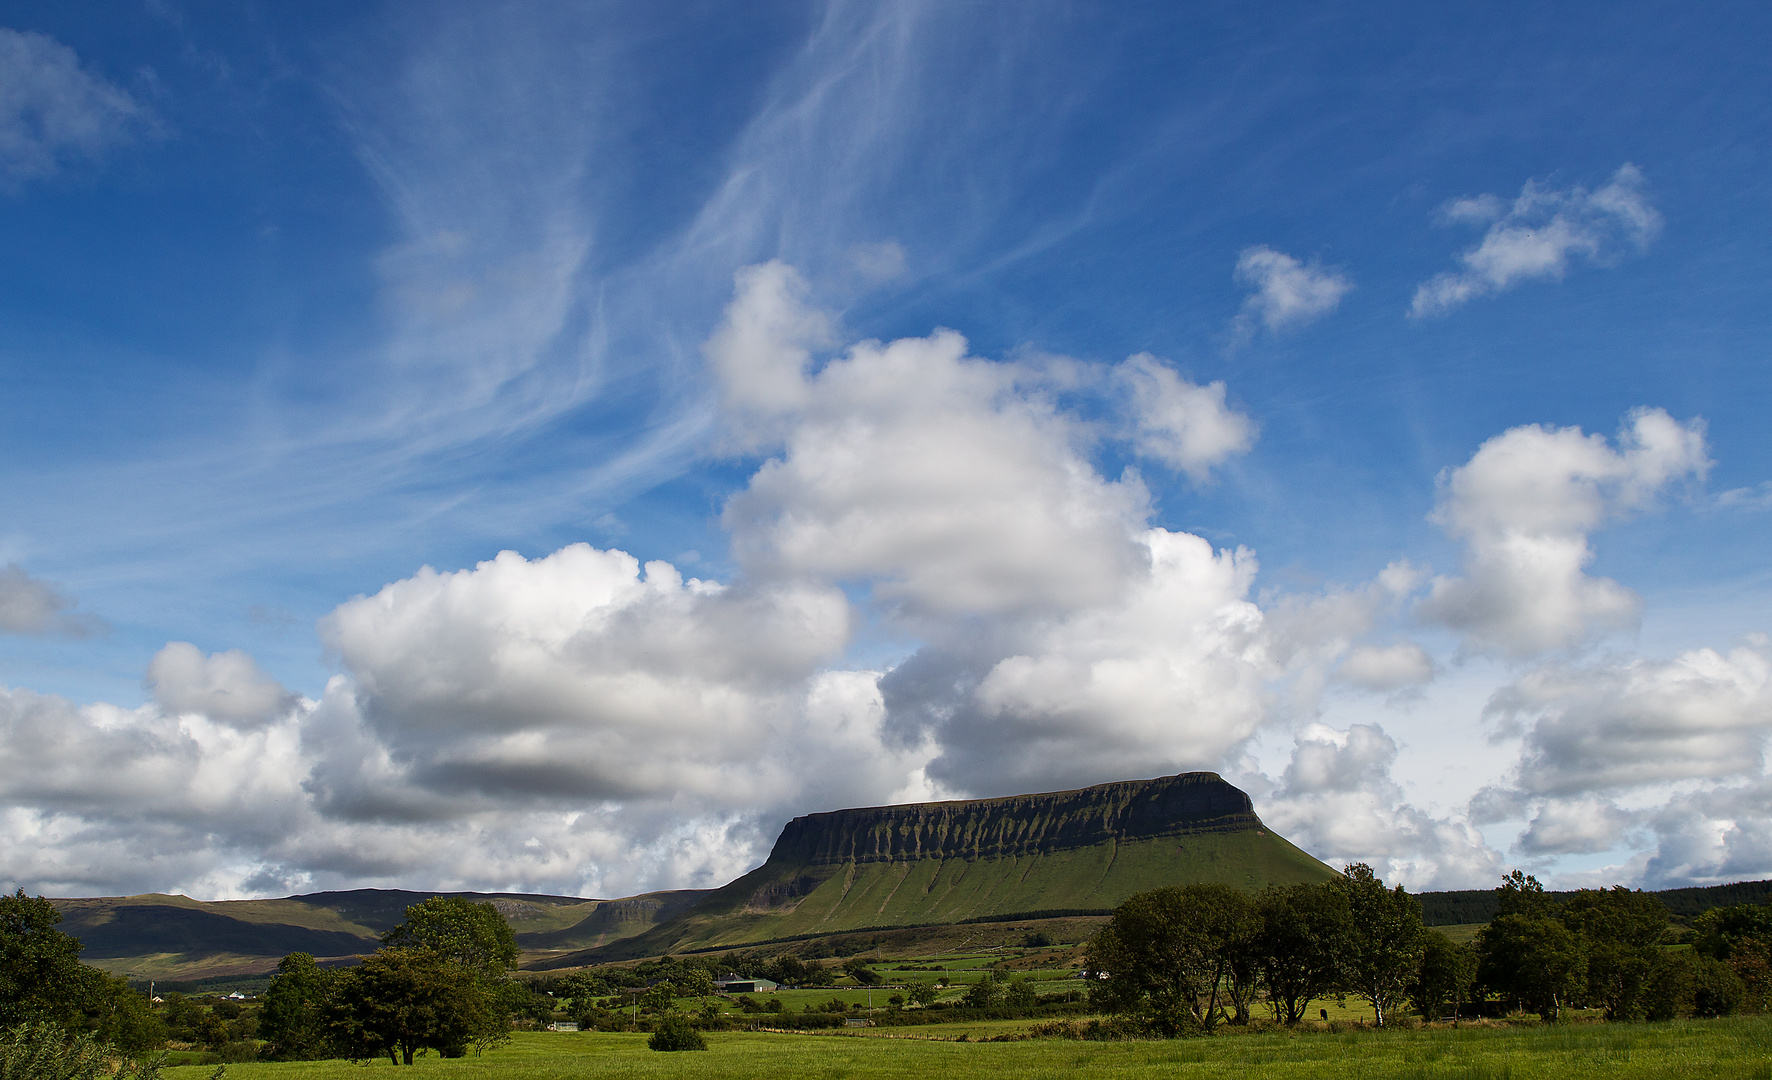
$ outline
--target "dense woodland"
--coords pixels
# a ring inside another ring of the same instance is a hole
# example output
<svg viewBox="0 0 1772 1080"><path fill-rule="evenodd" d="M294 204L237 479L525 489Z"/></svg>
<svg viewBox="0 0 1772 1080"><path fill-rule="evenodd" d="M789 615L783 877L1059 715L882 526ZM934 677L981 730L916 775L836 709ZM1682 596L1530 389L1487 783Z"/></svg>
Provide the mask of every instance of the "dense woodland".
<svg viewBox="0 0 1772 1080"><path fill-rule="evenodd" d="M1041 993L1041 984L1006 970L986 970L957 997L937 964L901 986L883 987L871 1022L902 1025L1040 1016L1045 1034L1096 1038L1197 1036L1230 1027L1300 1024L1313 1000L1340 999L1364 1003L1374 1025L1524 1013L1555 1023L1579 1009L1613 1022L1715 1016L1772 1007L1772 903L1750 902L1714 908L1681 925L1657 896L1620 888L1553 894L1519 871L1484 896L1493 918L1463 945L1426 926L1418 899L1357 864L1324 885L1275 886L1253 896L1219 884L1179 886L1137 894L1122 904L1083 949L1086 992ZM841 1025L861 1008L838 997L794 1011L772 994L719 997L713 979L728 972L794 987L882 984L861 939L822 943L828 947L659 959L539 977L515 977L517 947L511 929L493 905L440 896L412 906L376 952L353 967L328 969L303 952L285 956L260 1001L168 995L153 1002L120 979L80 963L80 941L55 929L60 917L48 900L0 895L0 1027L8 1032L1 1057L49 1053L143 1060L169 1045L201 1048L215 1061L389 1058L409 1065L422 1052L454 1057L498 1045L514 1030L569 1018L588 1029L652 1031L660 1049L695 1048L704 1030L740 1025L806 1029ZM1030 949L1051 946L1042 935L1029 935ZM152 1076L151 1063L128 1067Z"/></svg>

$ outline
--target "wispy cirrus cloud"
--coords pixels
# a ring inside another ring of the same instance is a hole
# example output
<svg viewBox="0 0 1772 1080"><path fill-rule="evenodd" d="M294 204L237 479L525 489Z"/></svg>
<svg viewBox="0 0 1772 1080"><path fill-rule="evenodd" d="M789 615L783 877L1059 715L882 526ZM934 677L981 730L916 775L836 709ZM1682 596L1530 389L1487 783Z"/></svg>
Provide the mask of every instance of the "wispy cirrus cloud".
<svg viewBox="0 0 1772 1080"><path fill-rule="evenodd" d="M0 178L11 184L53 175L70 159L92 159L128 139L152 118L150 112L123 89L83 67L73 49L44 34L0 28Z"/></svg>
<svg viewBox="0 0 1772 1080"><path fill-rule="evenodd" d="M1643 250L1661 229L1662 217L1650 202L1642 171L1627 162L1604 186L1592 191L1580 186L1555 191L1530 180L1511 203L1491 194L1455 199L1441 210L1449 223L1488 226L1480 243L1459 255L1460 268L1437 275L1416 288L1409 314L1416 318L1440 315L1483 295L1507 290L1532 280L1561 279L1577 260L1606 266L1630 252Z"/></svg>

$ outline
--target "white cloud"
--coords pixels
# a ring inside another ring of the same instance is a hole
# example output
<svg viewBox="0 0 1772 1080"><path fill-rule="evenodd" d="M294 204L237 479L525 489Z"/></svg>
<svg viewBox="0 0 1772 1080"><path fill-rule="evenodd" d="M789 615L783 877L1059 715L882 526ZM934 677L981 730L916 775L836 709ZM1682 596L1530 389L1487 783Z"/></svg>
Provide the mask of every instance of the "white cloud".
<svg viewBox="0 0 1772 1080"><path fill-rule="evenodd" d="M1603 187L1591 192L1579 186L1563 191L1549 190L1530 180L1510 205L1492 195L1454 200L1443 209L1447 221L1489 225L1480 243L1460 256L1462 269L1443 273L1417 287L1410 311L1412 317L1439 315L1487 293L1507 290L1525 281L1562 278L1576 258L1604 266L1626 251L1644 249L1661 228L1661 218L1648 199L1641 172L1627 163Z"/></svg>
<svg viewBox="0 0 1772 1080"><path fill-rule="evenodd" d="M1215 766L1266 719L1265 683L1276 670L1267 656L1261 611L1245 598L1256 567L1248 553L1216 552L1200 537L1157 529L1145 534L1149 566L1130 580L1124 599L1051 619L975 627L971 637L933 642L881 680L892 728L902 740L932 739L938 749L927 774L954 790L994 794L1057 788Z"/></svg>
<svg viewBox="0 0 1772 1080"><path fill-rule="evenodd" d="M740 434L740 447L745 450L779 437L778 418L806 406L811 390L805 378L813 347L829 344L833 336L830 317L806 303L807 285L796 270L779 260L740 269L735 275L735 295L703 350L720 384L729 427Z"/></svg>
<svg viewBox="0 0 1772 1080"><path fill-rule="evenodd" d="M258 667L254 659L238 649L205 656L195 645L175 641L162 648L149 663L147 678L157 704L170 715L194 713L243 728L260 726L273 721L296 705L298 699Z"/></svg>
<svg viewBox="0 0 1772 1080"><path fill-rule="evenodd" d="M1303 326L1332 312L1353 286L1351 280L1338 271L1304 263L1293 257L1265 246L1252 246L1240 252L1234 275L1238 282L1252 287L1253 293L1245 300L1236 322L1237 336L1245 340L1252 335L1258 324L1270 332L1278 332Z"/></svg>
<svg viewBox="0 0 1772 1080"><path fill-rule="evenodd" d="M1300 732L1278 790L1257 804L1265 823L1336 868L1356 861L1371 864L1384 880L1414 889L1483 887L1493 882L1503 871L1500 857L1469 822L1459 818L1438 818L1406 802L1392 772L1399 751L1395 742L1379 725L1354 724L1343 731L1313 723Z"/></svg>
<svg viewBox="0 0 1772 1080"><path fill-rule="evenodd" d="M819 326L785 287L792 271L773 265L741 279L739 294L709 348L726 394L741 395L741 407L775 410L782 453L764 464L723 512L740 565L754 580L868 581L875 597L917 618L1064 610L1113 600L1145 558L1136 538L1149 511L1148 494L1135 476L1109 482L1098 474L1083 452L1091 433L1078 419L1058 410L1043 391L1043 369L968 357L964 338L950 331L888 343L861 342L811 376L803 376L804 348L770 328Z"/></svg>
<svg viewBox="0 0 1772 1080"><path fill-rule="evenodd" d="M1702 420L1679 424L1660 409L1640 409L1629 415L1614 450L1601 435L1585 435L1577 428L1516 427L1485 442L1467 464L1442 476L1440 501L1432 517L1448 534L1465 542L1464 577L1437 579L1418 613L1466 633L1465 647L1474 652L1520 656L1576 646L1596 633L1634 626L1641 605L1635 594L1610 579L1590 577L1584 570L1593 557L1587 536L1612 517L1646 505L1673 480L1703 476L1708 467Z"/></svg>
<svg viewBox="0 0 1772 1080"><path fill-rule="evenodd" d="M148 118L146 110L121 88L82 68L74 51L44 34L0 28L0 168L13 182L53 175L69 158L94 158L130 137L132 131Z"/></svg>
<svg viewBox="0 0 1772 1080"><path fill-rule="evenodd" d="M1202 386L1184 379L1149 353L1139 353L1127 359L1115 371L1129 394L1134 421L1133 443L1139 453L1186 472L1196 481L1204 481L1212 468L1232 456L1247 452L1254 442L1257 427L1249 417L1226 407L1226 386L1221 380Z"/></svg>
<svg viewBox="0 0 1772 1080"><path fill-rule="evenodd" d="M1412 642L1402 642L1387 646L1362 646L1351 650L1335 672L1338 678L1375 692L1388 692L1424 684L1432 680L1435 669L1433 660L1421 646Z"/></svg>
<svg viewBox="0 0 1772 1080"><path fill-rule="evenodd" d="M1591 797L1547 800L1540 805L1520 840L1521 851L1533 855L1605 852L1614 848L1633 821L1633 817L1607 798Z"/></svg>
<svg viewBox="0 0 1772 1080"><path fill-rule="evenodd" d="M1725 654L1708 649L1693 650L1665 662L1640 659L1535 669L1496 693L1484 713L1490 720L1526 733L1515 787L1528 796L1573 796L1633 789L1684 780L1711 780L1756 775L1762 770L1765 739L1772 730L1772 655L1763 636Z"/></svg>
<svg viewBox="0 0 1772 1080"><path fill-rule="evenodd" d="M75 637L85 637L104 628L104 623L94 617L76 612L76 601L51 584L30 575L14 563L0 568L0 632L36 636L57 635Z"/></svg>

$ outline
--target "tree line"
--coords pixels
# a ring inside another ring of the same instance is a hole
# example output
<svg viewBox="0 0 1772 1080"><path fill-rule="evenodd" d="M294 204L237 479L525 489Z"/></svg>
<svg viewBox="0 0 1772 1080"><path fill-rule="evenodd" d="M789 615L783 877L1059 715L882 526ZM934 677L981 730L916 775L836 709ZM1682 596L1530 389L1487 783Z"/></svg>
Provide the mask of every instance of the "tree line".
<svg viewBox="0 0 1772 1080"><path fill-rule="evenodd" d="M1371 1010L1375 1025L1383 1026L1407 1007L1429 1021L1479 1013L1529 1011L1553 1022L1571 1008L1600 1009L1608 1021L1723 1015L1745 1008L1764 1010L1772 987L1772 906L1744 905L1705 912L1692 926L1689 944L1675 944L1668 909L1652 895L1619 887L1551 897L1532 876L1514 871L1497 891L1496 918L1465 945L1423 926L1419 901L1400 886L1388 888L1362 863L1324 884L1271 887L1253 896L1225 885L1200 884L1151 890L1128 898L1087 945L1091 1003L1154 1035L1209 1033L1221 1024L1249 1024L1256 1009L1264 1007L1275 1023L1297 1025L1314 999L1355 997Z"/></svg>

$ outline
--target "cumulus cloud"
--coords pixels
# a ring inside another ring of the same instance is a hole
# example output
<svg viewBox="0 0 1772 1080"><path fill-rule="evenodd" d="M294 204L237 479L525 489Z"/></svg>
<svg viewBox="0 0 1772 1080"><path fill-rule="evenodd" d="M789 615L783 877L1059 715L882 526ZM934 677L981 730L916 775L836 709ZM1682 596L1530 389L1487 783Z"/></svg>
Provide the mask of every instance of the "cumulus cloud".
<svg viewBox="0 0 1772 1080"><path fill-rule="evenodd" d="M809 376L798 331L824 322L795 305L790 269L772 264L740 277L737 295L709 349L725 394L738 395L741 409L774 414L781 453L765 463L725 508L723 518L741 567L755 580L868 581L874 596L920 618L1061 610L1113 600L1145 558L1137 539L1150 508L1147 492L1135 476L1106 481L1083 453L1091 433L1078 419L1057 409L1044 389L1047 374L1037 367L968 357L964 338L950 331L885 343L863 341Z"/></svg>
<svg viewBox="0 0 1772 1080"><path fill-rule="evenodd" d="M262 671L252 657L237 649L206 656L195 646L181 641L167 644L149 663L147 680L157 704L169 714L195 713L239 727L256 727L273 721L293 707L299 699Z"/></svg>
<svg viewBox="0 0 1772 1080"><path fill-rule="evenodd" d="M1402 642L1387 646L1362 646L1351 650L1338 667L1336 674L1342 680L1375 692L1389 692L1421 685L1433 680L1435 668L1433 660L1421 646L1412 642Z"/></svg>
<svg viewBox="0 0 1772 1080"><path fill-rule="evenodd" d="M1590 796L1576 799L1549 799L1540 805L1519 842L1521 851L1533 855L1586 854L1611 850L1633 822L1633 816L1625 812L1609 799Z"/></svg>
<svg viewBox="0 0 1772 1080"><path fill-rule="evenodd" d="M101 620L75 611L76 601L51 584L30 575L14 563L0 568L0 632L24 635L85 637L105 627Z"/></svg>
<svg viewBox="0 0 1772 1080"><path fill-rule="evenodd" d="M1511 204L1491 194L1454 200L1442 212L1449 222L1488 226L1480 243L1460 255L1461 269L1440 274L1416 288L1410 311L1412 317L1439 315L1487 293L1503 291L1533 279L1561 279L1577 259L1604 266L1628 252L1643 250L1660 230L1662 218L1649 201L1643 176L1636 167L1627 163L1604 186L1592 191L1579 186L1558 192L1530 180Z"/></svg>
<svg viewBox="0 0 1772 1080"><path fill-rule="evenodd" d="M1247 552L1216 552L1201 538L1154 528L1142 538L1150 559L1121 600L1047 620L990 627L987 634L933 642L880 681L892 729L902 741L930 740L940 749L926 767L929 777L956 790L996 794L1067 786L1215 766L1265 718L1265 683L1274 670L1266 652L1261 612L1246 596L1256 565Z"/></svg>
<svg viewBox="0 0 1772 1080"><path fill-rule="evenodd" d="M1695 779L1712 780L1758 774L1762 768L1765 739L1772 726L1772 652L1763 636L1725 654L1709 649L1692 650L1665 662L1641 659L1536 669L1495 693L1485 711L1486 719L1526 733L1515 787L1526 795L1559 797L1622 790Z"/></svg>
<svg viewBox="0 0 1772 1080"><path fill-rule="evenodd" d="M1241 251L1234 273L1235 279L1253 290L1244 302L1235 324L1237 336L1245 341L1259 326L1272 333L1304 326L1332 312L1353 286L1352 281L1339 271L1301 262L1295 258L1266 246L1253 246Z"/></svg>
<svg viewBox="0 0 1772 1080"><path fill-rule="evenodd" d="M43 34L0 28L0 169L12 183L54 174L70 158L94 158L124 140L148 117L146 110L121 88L82 68L73 50Z"/></svg>
<svg viewBox="0 0 1772 1080"><path fill-rule="evenodd" d="M1139 353L1124 361L1115 372L1129 395L1134 419L1133 444L1139 453L1187 473L1198 482L1206 479L1213 467L1235 455L1247 452L1254 442L1257 427L1249 417L1226 407L1226 385L1220 380L1201 386L1186 380L1148 353Z"/></svg>
<svg viewBox="0 0 1772 1080"><path fill-rule="evenodd" d="M1466 649L1478 653L1523 656L1575 646L1597 633L1634 626L1641 605L1635 594L1613 580L1589 576L1584 570L1593 557L1588 535L1615 516L1644 506L1674 480L1703 476L1709 466L1702 421L1677 422L1660 409L1638 409L1628 417L1614 448L1602 435L1585 435L1577 428L1516 427L1485 442L1467 464L1443 475L1439 503L1431 519L1465 544L1463 578L1438 578L1419 610L1421 615L1464 632Z"/></svg>
<svg viewBox="0 0 1772 1080"><path fill-rule="evenodd" d="M1378 725L1355 724L1342 731L1316 722L1300 731L1278 789L1259 805L1265 822L1334 867L1360 861L1373 866L1385 880L1415 889L1480 887L1489 884L1503 873L1501 858L1466 819L1437 817L1408 803L1392 774L1398 751L1395 741Z"/></svg>

